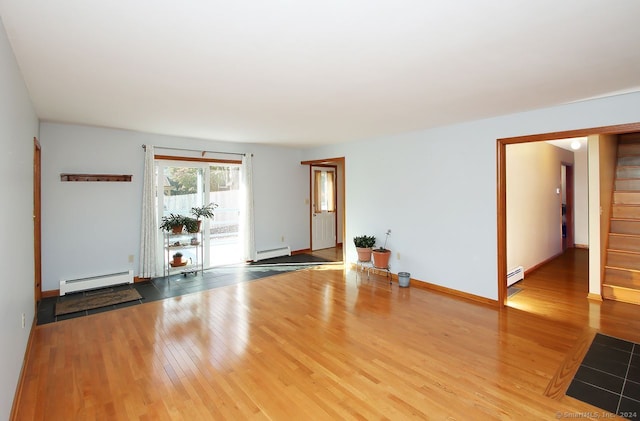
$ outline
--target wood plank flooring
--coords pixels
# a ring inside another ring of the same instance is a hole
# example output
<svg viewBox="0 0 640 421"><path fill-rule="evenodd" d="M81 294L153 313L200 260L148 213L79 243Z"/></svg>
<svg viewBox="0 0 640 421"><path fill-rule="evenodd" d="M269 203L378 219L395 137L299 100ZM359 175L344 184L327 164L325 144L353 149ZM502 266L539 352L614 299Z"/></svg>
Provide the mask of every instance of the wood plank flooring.
<svg viewBox="0 0 640 421"><path fill-rule="evenodd" d="M33 348L27 362L22 397L16 412L18 420L156 420L259 419L279 420L392 419L556 419L556 414L602 411L567 396L554 399L543 395L551 380L587 330L597 328L610 335L640 341L636 306L615 302L593 303L586 301L586 289L579 270L582 254L580 250L563 255L574 268L549 263L522 283L523 290L510 301L510 307L501 310L418 288L389 287L384 278L358 279L354 271L341 269L339 265L324 266L61 322L35 327Z"/></svg>

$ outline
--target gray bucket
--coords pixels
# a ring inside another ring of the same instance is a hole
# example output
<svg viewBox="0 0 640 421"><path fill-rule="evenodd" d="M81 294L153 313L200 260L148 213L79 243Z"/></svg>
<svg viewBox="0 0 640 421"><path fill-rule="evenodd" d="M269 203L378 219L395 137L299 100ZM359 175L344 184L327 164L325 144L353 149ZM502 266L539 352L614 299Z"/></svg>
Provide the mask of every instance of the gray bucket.
<svg viewBox="0 0 640 421"><path fill-rule="evenodd" d="M399 286L402 287L409 287L410 283L410 273L406 272L399 272L398 274L398 278Z"/></svg>

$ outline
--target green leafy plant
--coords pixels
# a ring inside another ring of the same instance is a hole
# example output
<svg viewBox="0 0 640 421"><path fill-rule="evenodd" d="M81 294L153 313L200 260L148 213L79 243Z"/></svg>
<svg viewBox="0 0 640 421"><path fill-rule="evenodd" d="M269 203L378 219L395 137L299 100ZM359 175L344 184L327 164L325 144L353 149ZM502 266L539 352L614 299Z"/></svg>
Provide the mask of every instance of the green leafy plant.
<svg viewBox="0 0 640 421"><path fill-rule="evenodd" d="M361 248L372 248L375 244L376 239L375 236L371 236L363 235L361 236L357 236L353 238L354 243L356 247Z"/></svg>
<svg viewBox="0 0 640 421"><path fill-rule="evenodd" d="M197 233L200 229L200 221L196 219L188 217L184 217L184 224L185 228L188 233Z"/></svg>
<svg viewBox="0 0 640 421"><path fill-rule="evenodd" d="M197 221L201 218L208 218L213 219L214 215L214 211L218 206L218 204L212 202L207 205L205 205L198 207L191 207L191 214L195 216Z"/></svg>
<svg viewBox="0 0 640 421"><path fill-rule="evenodd" d="M171 214L167 216L163 216L159 228L162 230L169 232L173 231L177 227L181 227L185 225L185 218L184 216L171 213Z"/></svg>

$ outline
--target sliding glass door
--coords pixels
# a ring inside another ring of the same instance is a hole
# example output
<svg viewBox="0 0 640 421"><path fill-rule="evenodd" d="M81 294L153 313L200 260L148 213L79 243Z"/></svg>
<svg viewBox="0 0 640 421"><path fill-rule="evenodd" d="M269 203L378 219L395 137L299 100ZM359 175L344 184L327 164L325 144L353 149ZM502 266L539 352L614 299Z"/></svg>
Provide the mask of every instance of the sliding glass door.
<svg viewBox="0 0 640 421"><path fill-rule="evenodd" d="M230 163L156 160L158 203L158 220L172 213L191 217L191 207L204 205L212 202L218 205L214 212L214 218L203 220L201 228L203 232L203 254L205 268L215 266L241 262L243 258L242 242L239 237L240 193L240 175L241 165Z"/></svg>

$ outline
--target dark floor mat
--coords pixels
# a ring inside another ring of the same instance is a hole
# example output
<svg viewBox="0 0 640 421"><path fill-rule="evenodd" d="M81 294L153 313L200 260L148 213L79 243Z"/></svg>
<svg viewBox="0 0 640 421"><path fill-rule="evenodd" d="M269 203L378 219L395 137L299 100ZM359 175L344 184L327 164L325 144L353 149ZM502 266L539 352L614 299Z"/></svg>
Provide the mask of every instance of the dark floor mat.
<svg viewBox="0 0 640 421"><path fill-rule="evenodd" d="M135 288L127 289L116 291L110 288L105 291L90 291L86 293L74 294L70 296L59 297L55 305L55 316L95 309L98 308L112 306L131 301L140 300L142 297Z"/></svg>
<svg viewBox="0 0 640 421"><path fill-rule="evenodd" d="M640 345L635 343L597 333L567 391L567 395L628 419L637 419L640 415Z"/></svg>
<svg viewBox="0 0 640 421"><path fill-rule="evenodd" d="M283 264L284 263L311 263L326 262L330 262L330 260L308 254L302 253L289 256L282 256L269 259L260 260L255 262L251 262L251 265Z"/></svg>

